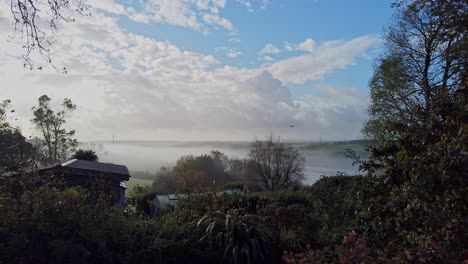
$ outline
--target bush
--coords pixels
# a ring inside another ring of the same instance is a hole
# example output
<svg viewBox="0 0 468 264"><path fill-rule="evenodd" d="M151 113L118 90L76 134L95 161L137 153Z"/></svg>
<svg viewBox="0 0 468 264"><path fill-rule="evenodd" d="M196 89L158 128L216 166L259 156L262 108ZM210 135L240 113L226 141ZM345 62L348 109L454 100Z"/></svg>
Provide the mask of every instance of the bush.
<svg viewBox="0 0 468 264"><path fill-rule="evenodd" d="M274 243L273 232L263 222L264 219L256 215L245 214L242 210L230 210L226 213L218 211L208 214L199 220L198 225L204 228L206 225L206 233L202 240L208 240L213 247L220 250L221 254L220 259L223 263L266 263L269 256L274 248Z"/></svg>
<svg viewBox="0 0 468 264"><path fill-rule="evenodd" d="M223 190L230 189L237 189L241 191L243 191L247 186L247 190L250 192L258 192L262 191L262 187L260 185L250 182L229 182L225 184L222 187Z"/></svg>
<svg viewBox="0 0 468 264"><path fill-rule="evenodd" d="M328 246L321 249L313 249L309 246L307 246L307 250L301 253L294 253L285 251L283 255L283 260L289 264L301 264L306 263L311 264L334 263L377 263L372 255L371 250L368 248L367 243L364 239L358 238L355 232L351 232L344 237L340 245L333 247Z"/></svg>
<svg viewBox="0 0 468 264"><path fill-rule="evenodd" d="M62 191L52 187L41 187L25 192L22 198L22 204L17 204L13 201L1 204L0 211L0 254L4 260L14 262L53 260L58 262L83 261L91 259L106 261L113 261L119 254L113 246L120 243L114 239L120 237L124 219L121 209L107 207L106 203L90 199L90 195L83 188L70 188ZM9 200L9 197L2 197L2 201ZM28 252L27 256L24 252Z"/></svg>

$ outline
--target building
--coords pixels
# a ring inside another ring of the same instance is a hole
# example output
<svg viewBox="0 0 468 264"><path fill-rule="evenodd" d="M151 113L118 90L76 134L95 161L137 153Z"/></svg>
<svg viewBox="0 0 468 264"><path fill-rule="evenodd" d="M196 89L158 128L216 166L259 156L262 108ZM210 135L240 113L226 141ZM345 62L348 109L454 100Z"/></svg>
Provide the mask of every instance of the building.
<svg viewBox="0 0 468 264"><path fill-rule="evenodd" d="M163 214L167 211L176 206L179 199L187 198L187 194L156 194L152 202L155 210L151 210L150 215L154 215L159 216ZM233 187L229 188L225 188L221 191L216 193L218 195L241 195L242 191L238 188ZM202 195L208 193L201 193L193 194L195 195Z"/></svg>
<svg viewBox="0 0 468 264"><path fill-rule="evenodd" d="M154 215L159 216L171 208L175 207L177 203L177 202L180 198L184 198L188 195L182 194L157 194L153 200L154 207L155 207L154 211Z"/></svg>
<svg viewBox="0 0 468 264"><path fill-rule="evenodd" d="M47 167L39 170L42 173L51 173L63 175L65 184L69 186L81 186L88 189L92 192L104 193L110 196L113 204L125 205L125 182L129 180L130 174L126 166L108 163L107 163L74 159L57 165Z"/></svg>

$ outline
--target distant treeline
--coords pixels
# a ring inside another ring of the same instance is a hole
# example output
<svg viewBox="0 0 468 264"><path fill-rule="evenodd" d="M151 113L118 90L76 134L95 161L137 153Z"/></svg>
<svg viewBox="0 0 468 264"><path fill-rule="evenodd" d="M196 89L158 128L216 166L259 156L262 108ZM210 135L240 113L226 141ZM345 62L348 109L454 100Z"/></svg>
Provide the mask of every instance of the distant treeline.
<svg viewBox="0 0 468 264"><path fill-rule="evenodd" d="M229 158L224 154L218 151L211 151L211 153L198 156L189 155L181 157L173 167L161 167L158 171L153 174L148 172L138 173L134 177L142 176L153 181L152 188L155 192L162 193L173 193L182 188L189 189L185 191L209 188L218 188L229 182L242 182L257 183L257 180L254 178L256 174L248 159Z"/></svg>

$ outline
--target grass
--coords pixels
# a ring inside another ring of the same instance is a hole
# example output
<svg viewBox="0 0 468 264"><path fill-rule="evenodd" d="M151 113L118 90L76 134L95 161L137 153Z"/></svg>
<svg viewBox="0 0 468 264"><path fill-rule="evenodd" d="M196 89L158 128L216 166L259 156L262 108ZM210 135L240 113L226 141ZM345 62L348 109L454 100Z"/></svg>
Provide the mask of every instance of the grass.
<svg viewBox="0 0 468 264"><path fill-rule="evenodd" d="M126 196L133 188L133 187L137 185L141 186L150 185L152 184L152 180L144 179L137 178L131 177L129 181L126 182L127 189L126 190Z"/></svg>

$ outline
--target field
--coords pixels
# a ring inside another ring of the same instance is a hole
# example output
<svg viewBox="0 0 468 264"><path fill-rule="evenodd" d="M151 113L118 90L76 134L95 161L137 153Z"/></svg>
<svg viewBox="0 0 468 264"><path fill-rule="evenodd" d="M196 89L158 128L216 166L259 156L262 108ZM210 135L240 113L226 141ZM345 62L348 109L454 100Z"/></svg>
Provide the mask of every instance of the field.
<svg viewBox="0 0 468 264"><path fill-rule="evenodd" d="M304 145L299 147L299 149L303 150L318 151L325 151L343 155L347 154L349 150L356 152L357 154L361 154L365 151L364 150L360 142L331 142L333 143L312 144Z"/></svg>
<svg viewBox="0 0 468 264"><path fill-rule="evenodd" d="M148 179L142 179L133 177L132 176L128 182L126 182L127 189L126 190L126 196L132 190L134 186L138 185L140 186L151 185L152 183L152 181Z"/></svg>

